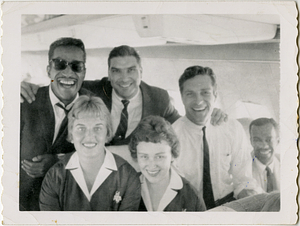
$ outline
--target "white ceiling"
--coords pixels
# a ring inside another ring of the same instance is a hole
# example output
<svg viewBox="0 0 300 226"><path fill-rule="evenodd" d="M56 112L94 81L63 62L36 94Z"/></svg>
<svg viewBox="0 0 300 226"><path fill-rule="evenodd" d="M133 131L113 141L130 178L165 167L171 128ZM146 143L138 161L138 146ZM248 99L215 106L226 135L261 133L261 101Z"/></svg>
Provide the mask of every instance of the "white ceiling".
<svg viewBox="0 0 300 226"><path fill-rule="evenodd" d="M124 44L136 47L142 46L163 45L168 43L202 45L214 45L236 43L255 42L259 41L268 42L273 39L280 23L278 15L197 15L193 14L187 15L183 14L171 15L107 15L101 14L99 15L22 15L22 51L29 51L48 50L50 44L55 40L59 38L68 36L83 39L87 49L103 48L112 47Z"/></svg>

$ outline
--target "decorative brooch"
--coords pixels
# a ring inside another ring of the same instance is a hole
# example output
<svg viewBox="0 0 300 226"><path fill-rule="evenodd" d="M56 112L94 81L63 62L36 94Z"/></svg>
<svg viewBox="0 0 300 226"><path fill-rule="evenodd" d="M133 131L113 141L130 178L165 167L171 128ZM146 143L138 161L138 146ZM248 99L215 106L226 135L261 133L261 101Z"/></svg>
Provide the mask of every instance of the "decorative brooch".
<svg viewBox="0 0 300 226"><path fill-rule="evenodd" d="M117 191L116 192L113 199L117 204L122 200L122 196L121 198L120 193L121 192Z"/></svg>

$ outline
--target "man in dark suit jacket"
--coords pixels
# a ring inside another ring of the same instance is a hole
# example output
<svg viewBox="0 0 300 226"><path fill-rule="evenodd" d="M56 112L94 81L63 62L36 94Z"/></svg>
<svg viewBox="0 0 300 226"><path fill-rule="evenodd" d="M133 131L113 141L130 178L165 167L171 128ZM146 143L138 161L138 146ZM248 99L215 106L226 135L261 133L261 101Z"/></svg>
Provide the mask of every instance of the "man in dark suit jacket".
<svg viewBox="0 0 300 226"><path fill-rule="evenodd" d="M137 126L141 119L149 115L157 115L162 117L171 123L175 122L180 116L177 111L171 103L170 98L166 90L151 86L148 85L142 81L142 73L141 58L135 49L125 45L115 47L110 53L108 59L108 77L104 77L102 80L90 81L86 81L83 83L83 87L91 91L98 96L102 98L107 107L111 111L113 126L113 130L115 134L114 139L107 145L128 145L132 133ZM32 84L26 83L22 83L21 95L28 101L31 102L34 100L34 92L38 87ZM212 119L212 124L217 124L226 120L227 115L222 113L222 111L218 110L213 112ZM127 111L124 115L124 106L122 101L128 101ZM125 127L122 119L126 118ZM119 131L120 127L123 127L122 131ZM121 117L125 115L127 117Z"/></svg>
<svg viewBox="0 0 300 226"><path fill-rule="evenodd" d="M180 116L177 111L171 103L170 98L166 90L161 89L147 84L141 80L140 87L141 92L142 96L142 113L141 118L144 118L150 115L156 115L160 116L164 118L171 123L175 122ZM83 81L83 87L93 92L95 95L100 96L111 112L112 106L112 94L113 88L108 78L104 77L103 79L94 81ZM110 143L110 145L123 145L128 144L130 140L131 134L125 138L121 140L117 140L113 143Z"/></svg>
<svg viewBox="0 0 300 226"><path fill-rule="evenodd" d="M134 48L124 45L115 48L110 53L108 59L108 78L104 78L100 81L84 82L83 86L102 98L110 111L112 116L113 128L115 136L110 144L113 145L121 145L128 144L132 133L135 129L142 118L151 115L155 115L162 116L171 123L175 122L180 116L177 111L171 103L167 91L156 87L150 86L143 82L142 81L142 69L140 56ZM126 116L126 120L124 122L124 108L123 101L128 101ZM125 129L118 128L125 123Z"/></svg>
<svg viewBox="0 0 300 226"><path fill-rule="evenodd" d="M50 85L39 89L36 95L36 101L31 104L25 102L21 104L21 119L20 142L20 182L19 207L21 211L35 211L39 210L39 205L38 198L42 181L45 174L48 170L58 159L58 154L66 153L73 150L73 144L66 141L67 133L67 112L72 106L79 94L87 94L91 92L83 89L78 93L85 76L85 57L86 55L84 45L81 40L70 38L62 38L51 44L49 52L49 64L47 67L48 76L52 80Z"/></svg>

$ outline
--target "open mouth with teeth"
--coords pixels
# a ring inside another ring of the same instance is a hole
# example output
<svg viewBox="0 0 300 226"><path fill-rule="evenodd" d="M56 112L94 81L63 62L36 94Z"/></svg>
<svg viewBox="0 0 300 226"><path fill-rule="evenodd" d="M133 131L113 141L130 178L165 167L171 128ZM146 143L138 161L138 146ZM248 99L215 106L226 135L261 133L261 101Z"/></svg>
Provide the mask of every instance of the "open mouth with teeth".
<svg viewBox="0 0 300 226"><path fill-rule="evenodd" d="M150 176L155 177L159 174L160 170L147 170L147 172Z"/></svg>
<svg viewBox="0 0 300 226"><path fill-rule="evenodd" d="M96 143L83 143L82 145L87 148L93 148L98 144Z"/></svg>
<svg viewBox="0 0 300 226"><path fill-rule="evenodd" d="M206 109L205 105L204 107L193 107L192 109L197 112L202 112L206 110Z"/></svg>
<svg viewBox="0 0 300 226"><path fill-rule="evenodd" d="M60 78L62 79L57 79L57 81L59 85L64 87L65 88L70 88L76 85L77 81L76 79L72 79L68 78L69 79L62 78L64 79Z"/></svg>
<svg viewBox="0 0 300 226"><path fill-rule="evenodd" d="M263 155L267 155L271 153L271 150L269 149L262 149L261 151L260 149L260 154Z"/></svg>
<svg viewBox="0 0 300 226"><path fill-rule="evenodd" d="M124 84L119 84L119 86L126 89L127 88L131 86L131 83L126 83Z"/></svg>

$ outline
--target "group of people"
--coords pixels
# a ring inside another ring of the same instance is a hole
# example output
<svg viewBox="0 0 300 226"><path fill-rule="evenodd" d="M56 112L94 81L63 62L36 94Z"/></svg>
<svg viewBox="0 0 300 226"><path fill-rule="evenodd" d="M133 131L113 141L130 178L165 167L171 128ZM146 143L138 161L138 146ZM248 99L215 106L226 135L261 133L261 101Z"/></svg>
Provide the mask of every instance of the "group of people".
<svg viewBox="0 0 300 226"><path fill-rule="evenodd" d="M214 108L217 95L217 85L216 78L211 68L199 66L191 66L184 71L179 80L179 87L186 114L182 118L172 104L167 91L149 85L142 81L142 69L140 56L134 48L125 45L113 48L108 57L108 76L96 81L84 81L86 70L86 53L84 44L80 39L70 38L60 38L51 44L48 54L47 72L51 81L49 86L41 87L25 82L21 83L21 99L20 164L20 182L19 205L20 211L90 211L203 211L223 205L234 210L238 206L247 206L249 200L261 200L268 195L279 195L280 184L279 161L275 156L276 147L279 141L278 127L274 119L262 118L254 120L250 125L250 140L253 147L252 157L248 149L248 142L242 126L236 120L230 119L219 109ZM129 164L129 159L125 159L110 151L107 146L127 145L133 160L137 162L138 172ZM260 211L266 203L262 203L258 209L255 205L243 209L251 212L251 208ZM278 198L271 210L279 211Z"/></svg>

